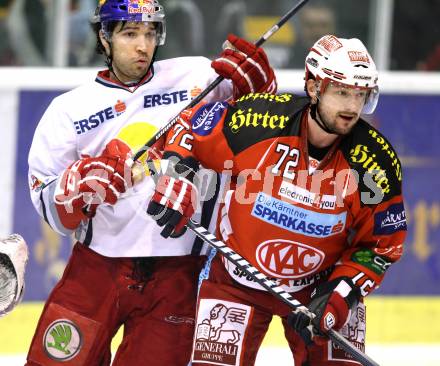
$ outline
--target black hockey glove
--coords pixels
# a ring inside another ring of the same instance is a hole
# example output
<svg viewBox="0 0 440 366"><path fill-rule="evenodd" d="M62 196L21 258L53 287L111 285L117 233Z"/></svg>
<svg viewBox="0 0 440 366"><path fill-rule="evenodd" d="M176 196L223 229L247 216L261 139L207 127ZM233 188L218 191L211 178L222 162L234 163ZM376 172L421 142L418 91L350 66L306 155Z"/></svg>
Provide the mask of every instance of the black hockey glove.
<svg viewBox="0 0 440 366"><path fill-rule="evenodd" d="M159 226L165 226L161 233L162 237L180 237L185 231L185 226L195 211L198 201L198 191L195 182L198 165L197 161L192 158L183 159L176 162L176 157L174 156L167 160L167 156L164 154L164 159L161 163L161 167L166 164L165 172L159 175L156 185L155 191L147 208L147 213L153 217L157 222Z"/></svg>

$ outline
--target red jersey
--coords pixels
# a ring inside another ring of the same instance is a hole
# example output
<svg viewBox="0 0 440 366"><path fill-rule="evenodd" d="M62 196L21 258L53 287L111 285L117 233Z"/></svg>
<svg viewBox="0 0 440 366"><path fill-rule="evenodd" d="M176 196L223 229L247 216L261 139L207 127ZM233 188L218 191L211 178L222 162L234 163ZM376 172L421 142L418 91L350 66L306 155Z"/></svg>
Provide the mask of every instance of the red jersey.
<svg viewBox="0 0 440 366"><path fill-rule="evenodd" d="M349 134L338 138L321 160L309 157L307 134L309 99L289 94L249 94L232 104L220 103L202 104L181 114L182 124L175 125L168 135L165 150L167 156L174 154L184 157L192 156L205 167L220 172L231 171L235 184L227 189L218 224L218 234L234 249L266 275L273 278L288 291L298 291L310 285L322 276L331 273L330 279L342 276L350 276L365 295L380 284L388 267L400 258L407 228L401 188L402 175L400 162L390 143L372 126L360 119ZM260 288L258 284L243 280L239 270L226 265L232 278L251 287Z"/></svg>

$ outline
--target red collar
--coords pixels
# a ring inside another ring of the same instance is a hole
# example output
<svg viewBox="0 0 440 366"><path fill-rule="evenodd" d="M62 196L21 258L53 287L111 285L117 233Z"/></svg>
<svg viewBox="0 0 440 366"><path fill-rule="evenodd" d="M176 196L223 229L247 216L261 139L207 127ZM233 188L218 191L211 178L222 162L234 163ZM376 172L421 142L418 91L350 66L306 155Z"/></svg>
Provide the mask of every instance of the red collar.
<svg viewBox="0 0 440 366"><path fill-rule="evenodd" d="M122 83L118 80L111 78L109 69L99 71L95 80L97 82L105 86L114 88L118 88L126 90L132 93L138 88L146 83L150 81L154 74L153 67L151 67L147 73L138 83L131 85L127 85Z"/></svg>

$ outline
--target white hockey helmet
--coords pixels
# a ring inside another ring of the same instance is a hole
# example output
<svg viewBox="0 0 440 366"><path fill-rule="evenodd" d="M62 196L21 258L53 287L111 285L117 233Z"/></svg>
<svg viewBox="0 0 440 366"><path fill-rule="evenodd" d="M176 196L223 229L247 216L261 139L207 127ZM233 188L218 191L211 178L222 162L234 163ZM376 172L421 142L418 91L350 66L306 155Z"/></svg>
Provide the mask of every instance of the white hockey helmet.
<svg viewBox="0 0 440 366"><path fill-rule="evenodd" d="M323 93L330 82L356 89L366 89L369 91L367 99L363 108L362 113L369 114L373 113L376 107L379 95L378 82L378 73L375 63L364 45L360 40L355 38L349 39L339 38L333 35L325 35L314 44L306 58L305 63L305 78L306 82L313 76L314 80L321 81L320 93Z"/></svg>
<svg viewBox="0 0 440 366"><path fill-rule="evenodd" d="M13 234L5 238L0 240L0 317L10 312L22 299L24 291L24 278L25 270L28 259L28 249L25 241L19 234Z"/></svg>

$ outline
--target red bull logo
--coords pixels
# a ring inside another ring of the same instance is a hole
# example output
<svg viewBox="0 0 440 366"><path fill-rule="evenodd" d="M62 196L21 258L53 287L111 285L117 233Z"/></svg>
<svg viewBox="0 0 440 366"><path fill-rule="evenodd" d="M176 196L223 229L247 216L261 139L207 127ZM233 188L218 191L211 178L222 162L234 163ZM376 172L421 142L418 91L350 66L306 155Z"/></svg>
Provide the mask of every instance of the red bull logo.
<svg viewBox="0 0 440 366"><path fill-rule="evenodd" d="M129 0L128 7L128 12L131 14L135 14L139 13L146 14L153 14L156 12L156 8L153 2L153 0Z"/></svg>

